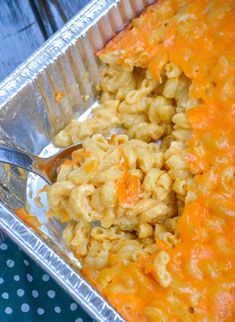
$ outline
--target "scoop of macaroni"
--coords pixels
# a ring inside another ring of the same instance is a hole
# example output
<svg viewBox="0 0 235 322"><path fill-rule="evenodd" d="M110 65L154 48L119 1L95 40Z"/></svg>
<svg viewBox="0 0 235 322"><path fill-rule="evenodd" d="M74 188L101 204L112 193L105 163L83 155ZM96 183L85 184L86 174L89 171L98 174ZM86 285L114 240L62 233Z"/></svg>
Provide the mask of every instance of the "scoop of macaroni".
<svg viewBox="0 0 235 322"><path fill-rule="evenodd" d="M61 166L56 183L51 186L48 191L49 208L48 217L54 216L60 221L69 223L65 229L63 235L66 242L73 249L75 254L87 265L98 269L109 267L119 262L127 263L146 253L151 254L157 250L156 239L164 240L171 248L178 241L174 229L168 230L169 223L177 214L177 193L172 189L176 179L171 174L171 170L166 168L166 162L164 162L164 153L156 143L147 143L141 140L131 139L125 134L113 134L109 140L100 134L95 134L91 137L85 139L82 148L72 153L72 159Z"/></svg>

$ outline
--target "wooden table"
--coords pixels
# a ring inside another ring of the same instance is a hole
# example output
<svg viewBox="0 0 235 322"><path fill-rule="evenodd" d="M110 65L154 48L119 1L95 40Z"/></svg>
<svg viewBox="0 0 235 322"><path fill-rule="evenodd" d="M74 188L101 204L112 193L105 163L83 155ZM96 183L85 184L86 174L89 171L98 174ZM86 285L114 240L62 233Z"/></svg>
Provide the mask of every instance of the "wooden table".
<svg viewBox="0 0 235 322"><path fill-rule="evenodd" d="M47 39L69 19L79 11L83 7L91 0L0 0L0 81L4 78L31 54Z"/></svg>

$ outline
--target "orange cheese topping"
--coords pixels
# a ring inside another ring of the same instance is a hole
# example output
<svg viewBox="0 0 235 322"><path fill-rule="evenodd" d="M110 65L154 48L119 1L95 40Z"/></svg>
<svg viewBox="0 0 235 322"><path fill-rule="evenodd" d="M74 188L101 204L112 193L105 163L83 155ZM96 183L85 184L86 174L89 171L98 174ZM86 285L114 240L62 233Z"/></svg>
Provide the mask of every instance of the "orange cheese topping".
<svg viewBox="0 0 235 322"><path fill-rule="evenodd" d="M117 180L116 185L117 188L116 192L118 201L120 205L128 205L130 206L135 204L139 197L140 187L140 183L138 177L128 172L128 161L122 148L119 147L120 157L121 155L120 162L120 168L123 172Z"/></svg>
<svg viewBox="0 0 235 322"><path fill-rule="evenodd" d="M129 173L128 171L124 171L122 175L117 179L117 197L119 204L123 205L127 204L130 205L134 205L135 203L138 199L140 186L138 177Z"/></svg>
<svg viewBox="0 0 235 322"><path fill-rule="evenodd" d="M81 164L85 159L90 157L91 156L91 152L87 150L83 149L79 149L73 152L72 153L72 161L76 164Z"/></svg>
<svg viewBox="0 0 235 322"><path fill-rule="evenodd" d="M29 226L33 228L37 231L39 231L39 229L41 226L41 224L37 217L33 215L29 214L22 208L16 208L15 211L16 215L22 220Z"/></svg>
<svg viewBox="0 0 235 322"><path fill-rule="evenodd" d="M55 94L55 101L58 103L60 103L64 97L65 95L66 94L62 91L58 92Z"/></svg>
<svg viewBox="0 0 235 322"><path fill-rule="evenodd" d="M98 162L95 160L93 159L91 160L86 163L85 163L84 167L85 173L89 174L90 173L96 171L98 167Z"/></svg>
<svg viewBox="0 0 235 322"><path fill-rule="evenodd" d="M173 250L168 250L171 260L167 267L172 277L172 284L166 290L160 287L146 268L150 259L145 258L136 263L106 269L105 273L110 277L111 282L106 286L98 283L100 290L125 318L130 321L235 321L235 156L235 0L160 0L138 19L133 22L134 29L130 26L115 38L98 54L102 60L122 64L127 63L149 69L158 80L161 69L168 60L179 66L192 81L190 96L200 99L202 103L187 112L193 131L187 155L188 168L195 174L197 200L186 205L178 224L181 241Z"/></svg>

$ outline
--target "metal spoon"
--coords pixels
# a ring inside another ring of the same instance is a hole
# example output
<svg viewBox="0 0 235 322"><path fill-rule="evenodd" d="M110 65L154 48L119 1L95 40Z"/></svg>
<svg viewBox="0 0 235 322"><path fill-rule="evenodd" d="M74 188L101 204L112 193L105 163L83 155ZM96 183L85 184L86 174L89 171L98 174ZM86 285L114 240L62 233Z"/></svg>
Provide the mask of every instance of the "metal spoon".
<svg viewBox="0 0 235 322"><path fill-rule="evenodd" d="M38 175L42 178L49 184L55 183L57 176L57 170L60 165L67 159L71 159L71 153L76 150L82 148L82 143L77 143L66 148L60 151L54 155L48 158L39 157L24 150L20 147L16 146L12 147L4 146L0 146L0 162L1 162L17 166L26 170L34 173Z"/></svg>

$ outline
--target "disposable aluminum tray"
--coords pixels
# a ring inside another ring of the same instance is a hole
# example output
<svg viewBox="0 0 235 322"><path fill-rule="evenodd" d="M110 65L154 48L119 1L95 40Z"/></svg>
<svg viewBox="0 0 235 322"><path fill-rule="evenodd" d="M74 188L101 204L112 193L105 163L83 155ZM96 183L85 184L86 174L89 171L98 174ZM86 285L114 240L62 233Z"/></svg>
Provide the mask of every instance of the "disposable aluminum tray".
<svg viewBox="0 0 235 322"><path fill-rule="evenodd" d="M73 118L81 116L86 117L86 111L96 103L96 86L99 79L98 63L95 52L99 49L119 31L123 29L131 19L136 16L148 5L154 2L153 0L94 0L71 20L36 52L0 84L0 144L17 144L29 151L36 154L47 155L54 153L55 149L51 143L53 136ZM80 264L69 250L65 246L61 238L62 227L56 221L48 222L45 215L46 209L46 200L42 200L43 208L37 207L33 201L39 189L43 184L38 177L22 173L15 167L7 168L1 164L0 169L0 228L40 265L97 321L125 321L89 284L79 272ZM16 207L30 207L31 212L37 215L42 223L42 234L37 233L27 226L15 216L14 211ZM64 97L60 102L56 102L55 94L63 91Z"/></svg>

